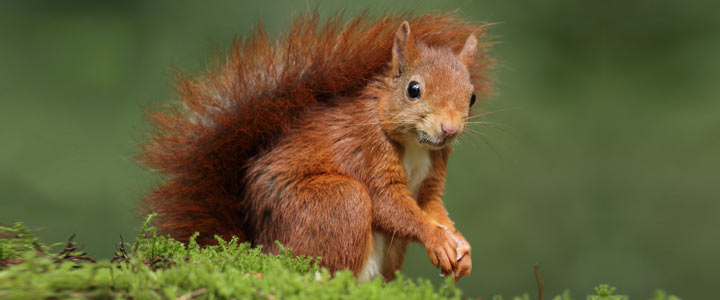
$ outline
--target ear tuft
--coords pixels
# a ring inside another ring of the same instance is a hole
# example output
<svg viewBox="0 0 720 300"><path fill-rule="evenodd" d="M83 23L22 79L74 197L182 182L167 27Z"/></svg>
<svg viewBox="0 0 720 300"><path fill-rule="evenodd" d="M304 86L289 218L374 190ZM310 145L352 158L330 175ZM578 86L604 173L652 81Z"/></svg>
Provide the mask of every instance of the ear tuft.
<svg viewBox="0 0 720 300"><path fill-rule="evenodd" d="M407 48L410 37L410 26L407 21L403 21L396 33L394 38L392 50L392 64L391 64L393 72L399 76L403 71L403 66L407 59L408 53Z"/></svg>
<svg viewBox="0 0 720 300"><path fill-rule="evenodd" d="M474 34L470 34L458 56L461 61L468 65L472 64L474 58L477 51L477 39Z"/></svg>

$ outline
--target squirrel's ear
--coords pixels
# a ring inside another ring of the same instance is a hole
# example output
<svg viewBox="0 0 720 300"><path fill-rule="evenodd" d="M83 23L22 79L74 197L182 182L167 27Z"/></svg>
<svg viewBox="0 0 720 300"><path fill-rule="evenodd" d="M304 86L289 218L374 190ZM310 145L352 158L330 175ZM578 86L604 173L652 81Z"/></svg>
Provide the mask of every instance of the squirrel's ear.
<svg viewBox="0 0 720 300"><path fill-rule="evenodd" d="M477 51L477 39L474 34L470 34L465 43L462 49L458 55L459 59L465 63L466 65L470 65L473 61L475 54Z"/></svg>
<svg viewBox="0 0 720 300"><path fill-rule="evenodd" d="M392 50L392 58L391 67L393 72L397 77L403 73L404 64L405 66L409 53L410 47L412 43L409 42L411 38L410 35L410 27L408 21L403 21L396 33L394 38Z"/></svg>

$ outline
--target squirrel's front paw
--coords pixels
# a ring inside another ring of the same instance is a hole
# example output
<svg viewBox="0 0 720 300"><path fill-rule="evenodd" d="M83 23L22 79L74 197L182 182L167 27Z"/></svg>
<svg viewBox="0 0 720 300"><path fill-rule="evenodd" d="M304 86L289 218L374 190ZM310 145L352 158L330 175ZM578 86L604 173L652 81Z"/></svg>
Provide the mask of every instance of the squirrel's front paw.
<svg viewBox="0 0 720 300"><path fill-rule="evenodd" d="M434 227L429 239L424 243L432 264L441 269L443 275L448 275L453 273L457 270L458 258L457 248L458 250L458 244L454 236L448 232L443 226Z"/></svg>

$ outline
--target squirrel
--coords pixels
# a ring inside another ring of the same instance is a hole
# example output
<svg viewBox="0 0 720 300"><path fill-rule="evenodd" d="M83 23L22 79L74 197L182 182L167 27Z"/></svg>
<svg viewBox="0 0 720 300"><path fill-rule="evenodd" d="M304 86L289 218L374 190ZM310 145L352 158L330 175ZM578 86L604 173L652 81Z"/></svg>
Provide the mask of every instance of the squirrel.
<svg viewBox="0 0 720 300"><path fill-rule="evenodd" d="M155 226L162 232L186 243L197 231L199 244L213 244L216 236L248 242L268 253L278 253L277 240L295 255L320 257L320 264L333 272L347 268L361 281L379 276L391 281L402 264L409 241L425 246L431 262L447 276L454 275L456 280L472 271L470 245L448 216L441 197L452 144L465 129L475 101L490 95L492 60L487 53L490 43L477 41L486 36L488 26L469 23L451 13L434 12L417 15L388 13L375 19L365 14L344 22L340 16L330 18L322 25L317 12L298 17L285 37L271 40L261 27L251 37L235 41L230 52L205 74L177 80L181 104L168 112L151 111L155 132L142 146L139 161L165 177L143 201L145 211L159 213Z"/></svg>

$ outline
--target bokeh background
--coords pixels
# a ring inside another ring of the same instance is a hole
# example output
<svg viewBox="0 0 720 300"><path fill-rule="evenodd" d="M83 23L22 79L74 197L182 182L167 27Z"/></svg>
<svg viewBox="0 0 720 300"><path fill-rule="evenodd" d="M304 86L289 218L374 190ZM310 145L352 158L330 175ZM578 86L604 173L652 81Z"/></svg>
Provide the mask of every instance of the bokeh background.
<svg viewBox="0 0 720 300"><path fill-rule="evenodd" d="M121 234L130 239L141 222L135 211L138 201L159 179L142 168L132 158L149 130L144 108L160 108L177 99L173 89L175 72L201 72L213 55L226 50L234 37L249 34L260 19L271 33L278 35L294 16L316 6L325 16L343 7L350 16L362 11L454 9L471 21L497 22L492 31L496 46L498 95L481 105L490 112L485 121L500 123L474 127L486 137L465 136L451 159L445 200L451 216L473 245L474 273L458 284L471 297L536 293L532 264L540 263L548 295L570 287L580 299L597 283L610 283L635 299L647 298L656 287L692 299L716 299L720 251L720 1L503 1L499 0L449 1L358 1L345 3L329 1L36 1L0 1L0 222L24 221L46 242L64 241L73 232L91 255L110 258ZM403 271L409 276L441 280L421 247L413 246Z"/></svg>

